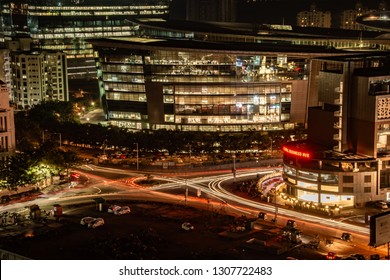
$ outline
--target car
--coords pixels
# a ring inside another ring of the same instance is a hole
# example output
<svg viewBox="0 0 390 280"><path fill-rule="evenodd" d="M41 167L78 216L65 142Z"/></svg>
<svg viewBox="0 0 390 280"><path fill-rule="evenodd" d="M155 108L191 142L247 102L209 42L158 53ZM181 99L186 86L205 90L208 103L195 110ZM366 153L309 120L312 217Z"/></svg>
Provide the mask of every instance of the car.
<svg viewBox="0 0 390 280"><path fill-rule="evenodd" d="M122 207L117 205L110 205L108 208L107 212L110 213L114 213L121 210Z"/></svg>
<svg viewBox="0 0 390 280"><path fill-rule="evenodd" d="M121 215L126 214L131 212L130 207L128 206L124 206L119 210L114 212L114 215Z"/></svg>
<svg viewBox="0 0 390 280"><path fill-rule="evenodd" d="M342 232L341 238L342 240L350 242L351 240L352 242L352 234L345 232L343 234Z"/></svg>
<svg viewBox="0 0 390 280"><path fill-rule="evenodd" d="M380 260L380 255L378 254L372 254L374 255L370 255L370 260Z"/></svg>
<svg viewBox="0 0 390 280"><path fill-rule="evenodd" d="M386 202L382 201L376 201L375 206L380 209L388 209L388 206Z"/></svg>
<svg viewBox="0 0 390 280"><path fill-rule="evenodd" d="M372 208L376 208L384 210L388 209L388 206L386 202L382 200L378 200L374 201L370 201L366 202L365 206L368 207Z"/></svg>
<svg viewBox="0 0 390 280"><path fill-rule="evenodd" d="M328 252L326 256L326 259L329 260L335 260L336 258L336 254L333 252Z"/></svg>
<svg viewBox="0 0 390 280"><path fill-rule="evenodd" d="M95 220L88 224L88 228L94 228L104 225L104 219L102 218L96 218Z"/></svg>
<svg viewBox="0 0 390 280"><path fill-rule="evenodd" d="M187 222L184 222L182 225L182 229L188 231L190 231L194 229L194 227L191 223Z"/></svg>
<svg viewBox="0 0 390 280"><path fill-rule="evenodd" d="M91 217L87 216L89 217L84 217L80 220L80 224L83 225L89 225L90 223L95 221L97 219L93 217Z"/></svg>
<svg viewBox="0 0 390 280"><path fill-rule="evenodd" d="M286 226L289 227L294 228L296 224L297 223L293 220L288 220Z"/></svg>
<svg viewBox="0 0 390 280"><path fill-rule="evenodd" d="M81 176L79 173L74 172L70 173L70 175L71 179L76 180L80 179L80 175Z"/></svg>
<svg viewBox="0 0 390 280"><path fill-rule="evenodd" d="M263 212L259 212L258 217L260 219L265 220L267 216L267 214Z"/></svg>

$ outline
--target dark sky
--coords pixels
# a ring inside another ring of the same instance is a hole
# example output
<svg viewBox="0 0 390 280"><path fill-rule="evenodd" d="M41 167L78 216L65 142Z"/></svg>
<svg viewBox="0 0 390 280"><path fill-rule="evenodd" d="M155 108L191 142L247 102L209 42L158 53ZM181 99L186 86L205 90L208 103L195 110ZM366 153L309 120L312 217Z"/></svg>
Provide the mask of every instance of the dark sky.
<svg viewBox="0 0 390 280"><path fill-rule="evenodd" d="M309 10L310 5L314 2L317 6L317 9L321 11L332 11L332 22L337 21L339 16L338 12L354 8L358 0L280 0L258 0L254 3L248 4L246 0L238 0L237 11L237 22L244 22L272 23L281 24L283 23L295 25L297 12L305 10ZM172 17L180 19L185 19L185 0L173 0L172 5ZM359 0L362 2L363 6L372 9L378 9L381 0ZM389 0L386 0L387 7L389 8Z"/></svg>

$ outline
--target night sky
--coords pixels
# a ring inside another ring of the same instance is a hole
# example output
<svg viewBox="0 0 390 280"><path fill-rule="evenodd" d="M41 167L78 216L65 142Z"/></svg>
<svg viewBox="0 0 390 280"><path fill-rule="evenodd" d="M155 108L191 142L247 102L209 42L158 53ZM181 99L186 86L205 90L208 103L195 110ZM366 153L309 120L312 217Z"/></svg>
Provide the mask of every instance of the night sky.
<svg viewBox="0 0 390 280"><path fill-rule="evenodd" d="M339 17L338 13L342 11L355 8L356 0L273 0L258 0L253 3L247 3L247 0L237 0L239 4L237 6L237 22L249 22L268 23L281 24L283 23L292 25L296 25L296 14L300 11L309 10L310 4L315 3L319 11L332 11L332 22L337 22ZM171 12L172 14L172 18L179 19L185 19L185 0L173 0ZM361 0L362 6L372 9L378 9L380 0ZM386 3L389 9L389 0L387 0Z"/></svg>

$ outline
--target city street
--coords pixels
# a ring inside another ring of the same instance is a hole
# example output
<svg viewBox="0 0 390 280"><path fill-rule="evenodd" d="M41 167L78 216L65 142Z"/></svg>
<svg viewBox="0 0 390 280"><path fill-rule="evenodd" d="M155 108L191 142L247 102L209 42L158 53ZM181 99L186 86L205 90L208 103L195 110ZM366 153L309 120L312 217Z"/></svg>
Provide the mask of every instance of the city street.
<svg viewBox="0 0 390 280"><path fill-rule="evenodd" d="M95 242L129 236L139 236L150 230L162 240L167 240L153 245L157 251L148 255L135 257L156 259L173 258L196 258L205 259L213 257L239 259L282 259L291 256L300 259L324 259L327 252L335 252L340 258L356 253L364 254L368 257L374 254L386 255L386 248L368 248L368 227L363 224L352 224L278 207L276 225L269 220L276 214L275 205L257 201L233 194L230 185L237 181L264 175L274 172L272 168L252 170L238 170L236 179L229 173L195 173L185 177L167 173L153 175L153 181L159 184L145 185L138 184L145 181L145 175L132 171L127 171L90 165L86 165L74 172L79 172L83 178L83 183L73 188L65 187L57 193L43 195L32 201L2 206L2 211L18 211L28 215L26 206L37 204L42 210L49 211L57 204L63 206L63 216L58 223L50 217L46 223L35 221L28 221L23 225L2 227L0 232L2 248L8 249L3 245L18 244L22 247L10 247L9 250L29 258L48 259L54 258L65 259L79 258L94 259L115 258L119 256L100 255L96 253L89 255L90 249L80 249L90 245L91 234ZM263 236L265 232L280 232L290 218L296 221L296 227L301 233L303 244L318 240L320 245L317 250L299 246L294 249L289 248L285 253L273 254L257 250L245 242L259 239L258 234ZM229 229L237 218L243 216L254 221L260 211L267 213L266 221L257 221L253 230L245 231L234 237L221 238L220 233ZM102 216L106 223L98 229L85 229L78 223L83 216ZM118 217L106 213L106 208L111 202L129 206L132 210L130 214ZM179 225L187 219L196 226L193 232L183 232ZM353 233L353 243L340 240L341 234L346 231ZM95 200L102 197L105 201L102 211L98 210ZM51 250L38 250L39 246L49 247L54 246ZM172 249L168 250L161 247L163 242ZM67 247L73 248L70 252L64 253ZM75 244L76 249L68 244ZM60 245L62 241L68 246ZM53 239L47 236L58 236ZM183 251L183 243L187 249Z"/></svg>

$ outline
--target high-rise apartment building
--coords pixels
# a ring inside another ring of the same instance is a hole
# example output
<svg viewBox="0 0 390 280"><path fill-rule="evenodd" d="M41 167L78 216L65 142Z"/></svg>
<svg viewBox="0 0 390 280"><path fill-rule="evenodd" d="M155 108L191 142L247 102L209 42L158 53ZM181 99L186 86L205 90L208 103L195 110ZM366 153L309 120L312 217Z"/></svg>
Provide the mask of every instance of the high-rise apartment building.
<svg viewBox="0 0 390 280"><path fill-rule="evenodd" d="M329 11L325 11L325 12L318 10L315 4L311 4L309 11L302 11L297 14L297 25L303 27L317 27L330 28L331 26L331 12Z"/></svg>
<svg viewBox="0 0 390 280"><path fill-rule="evenodd" d="M341 13L340 29L348 29L359 30L363 29L363 26L358 24L356 21L356 18L365 14L369 12L369 9L363 6L362 2L357 2L354 9L346 10L342 12Z"/></svg>
<svg viewBox="0 0 390 280"><path fill-rule="evenodd" d="M0 49L0 66L1 64L0 73L0 79L5 85L8 89L9 99L12 103L13 97L13 92L12 81L11 68L10 55L10 51L7 49Z"/></svg>
<svg viewBox="0 0 390 280"><path fill-rule="evenodd" d="M28 42L24 43L23 39L18 41L12 41L8 42L10 50L13 93L13 101L18 109L26 109L45 100L69 101L68 87L67 64L66 53L59 51L42 51L30 50Z"/></svg>
<svg viewBox="0 0 390 280"><path fill-rule="evenodd" d="M0 80L0 159L3 159L11 155L15 152L16 147L15 136L14 113L14 109L10 106L9 97L9 89L7 85Z"/></svg>

